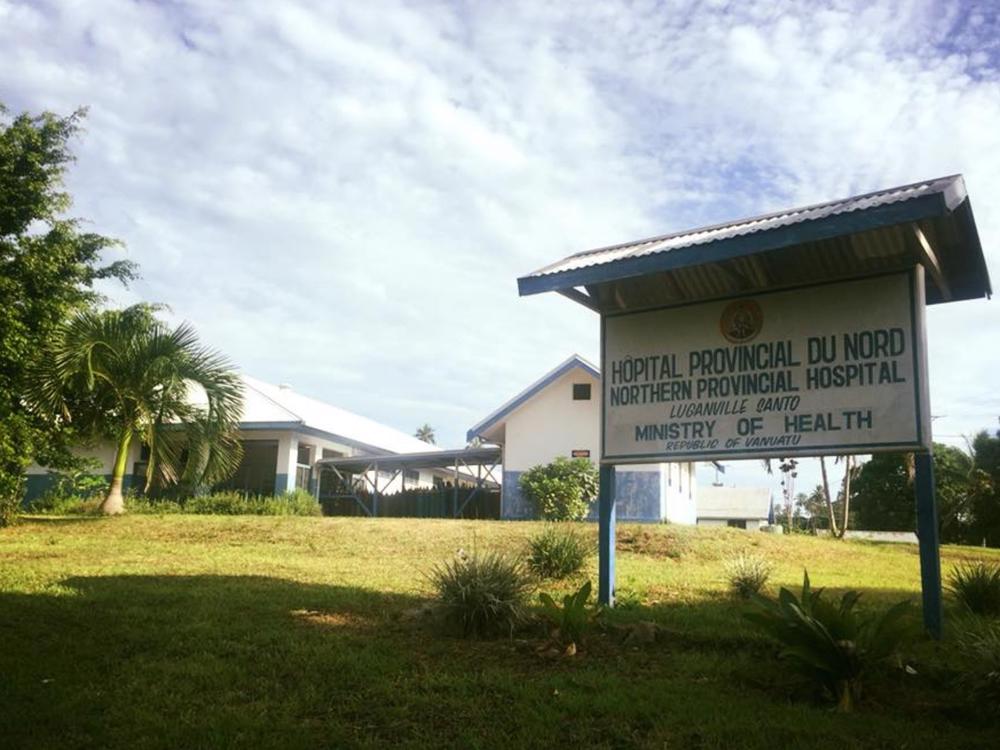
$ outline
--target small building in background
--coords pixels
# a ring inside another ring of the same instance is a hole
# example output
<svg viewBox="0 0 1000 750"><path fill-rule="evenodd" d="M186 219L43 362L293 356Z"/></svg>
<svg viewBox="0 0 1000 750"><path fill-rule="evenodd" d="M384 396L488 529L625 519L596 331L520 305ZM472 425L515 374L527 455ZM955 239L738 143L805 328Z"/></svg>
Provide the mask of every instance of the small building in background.
<svg viewBox="0 0 1000 750"><path fill-rule="evenodd" d="M772 507L772 497L770 488L746 487L727 487L714 485L699 488L697 506L697 524L707 526L725 526L750 530L757 530L768 525Z"/></svg>
<svg viewBox="0 0 1000 750"><path fill-rule="evenodd" d="M548 464L558 456L586 458L597 464L600 456L601 374L597 367L578 355L573 355L503 404L468 431L467 440L481 439L501 446L503 470L501 517L508 519L534 518L534 510L521 493L519 481L521 475L534 466ZM624 521L667 521L684 524L695 524L697 492L694 463L685 462L620 466L616 470L617 517Z"/></svg>

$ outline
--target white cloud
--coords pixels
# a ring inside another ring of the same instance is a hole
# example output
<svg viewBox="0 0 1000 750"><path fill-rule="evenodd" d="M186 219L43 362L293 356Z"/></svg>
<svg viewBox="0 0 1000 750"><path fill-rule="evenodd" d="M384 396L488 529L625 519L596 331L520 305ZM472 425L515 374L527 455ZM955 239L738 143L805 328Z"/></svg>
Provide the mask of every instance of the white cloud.
<svg viewBox="0 0 1000 750"><path fill-rule="evenodd" d="M561 298L516 298L515 277L579 249L954 172L965 172L994 278L1000 278L1000 211L992 203L1000 188L1000 26L993 3L833 2L826 8L796 3L584 4L563 7L539 3L280 3L138 2L36 3L0 0L0 93L17 110L92 108L70 182L78 214L92 218L97 229L125 240L145 279L119 298L163 300L255 376L282 382L405 429L429 420L446 443L460 443L466 427L571 352L597 357L597 318ZM956 435L992 425L998 405L991 386L998 358L991 334L1000 318L993 304L967 303L930 310L932 395L939 433Z"/></svg>

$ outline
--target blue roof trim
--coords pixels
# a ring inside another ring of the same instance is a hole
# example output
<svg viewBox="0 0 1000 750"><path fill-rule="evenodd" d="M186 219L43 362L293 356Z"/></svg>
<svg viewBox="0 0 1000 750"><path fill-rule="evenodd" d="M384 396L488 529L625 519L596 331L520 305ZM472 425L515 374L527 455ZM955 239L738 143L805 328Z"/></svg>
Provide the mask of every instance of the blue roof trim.
<svg viewBox="0 0 1000 750"><path fill-rule="evenodd" d="M717 262L805 243L818 241L849 233L868 231L896 224L941 216L949 212L954 198L947 190L866 209L861 209L688 246L566 271L522 277L518 279L519 296L524 296L591 284L608 282L695 265Z"/></svg>
<svg viewBox="0 0 1000 750"><path fill-rule="evenodd" d="M578 367L582 369L597 379L601 378L600 370L589 362L578 355L574 355L568 359L545 376L509 401L493 413L467 431L466 439L470 441L497 424L522 405L557 380Z"/></svg>

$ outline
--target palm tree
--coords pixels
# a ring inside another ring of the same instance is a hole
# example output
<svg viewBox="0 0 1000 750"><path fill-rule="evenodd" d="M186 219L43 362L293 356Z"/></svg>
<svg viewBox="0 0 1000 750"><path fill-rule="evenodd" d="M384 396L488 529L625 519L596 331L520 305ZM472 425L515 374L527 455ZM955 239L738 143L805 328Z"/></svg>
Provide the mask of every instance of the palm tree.
<svg viewBox="0 0 1000 750"><path fill-rule="evenodd" d="M845 467L845 472L842 485L843 505L843 519L839 531L838 538L844 538L848 529L850 508L850 499L852 475L855 468L853 455L844 455Z"/></svg>
<svg viewBox="0 0 1000 750"><path fill-rule="evenodd" d="M787 526L790 534L794 528L793 510L795 494L795 480L797 476L797 470L798 460L794 458L778 458L779 470L782 475L781 486ZM773 476L773 465L771 459L762 459L762 463L768 474Z"/></svg>
<svg viewBox="0 0 1000 750"><path fill-rule="evenodd" d="M41 414L74 423L82 430L112 438L117 444L110 488L100 508L103 513L116 514L124 511L122 488L129 448L135 438L150 447L146 489L157 483L194 489L222 481L236 470L243 455L236 431L243 411L243 385L229 362L220 354L201 345L193 328L186 323L172 329L154 316L155 306L138 305L122 310L80 312L57 330L37 371L30 401Z"/></svg>
<svg viewBox="0 0 1000 750"><path fill-rule="evenodd" d="M436 444L435 433L434 429L428 423L424 423L424 425L418 427L413 436L426 443Z"/></svg>
<svg viewBox="0 0 1000 750"><path fill-rule="evenodd" d="M823 492L826 507L830 526L830 532L832 536L837 537L841 536L838 530L838 526L833 506L832 499L830 492L827 470L824 456L819 457L821 471Z"/></svg>

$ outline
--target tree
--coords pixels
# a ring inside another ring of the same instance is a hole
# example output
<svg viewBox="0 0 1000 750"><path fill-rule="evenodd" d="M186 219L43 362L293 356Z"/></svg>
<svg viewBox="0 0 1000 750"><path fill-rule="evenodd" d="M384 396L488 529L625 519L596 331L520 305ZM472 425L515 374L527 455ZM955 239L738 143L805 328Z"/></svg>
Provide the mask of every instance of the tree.
<svg viewBox="0 0 1000 750"><path fill-rule="evenodd" d="M819 457L822 479L822 493L826 508L830 531L831 535L838 537L842 535L839 532L830 491L827 470L824 456Z"/></svg>
<svg viewBox="0 0 1000 750"><path fill-rule="evenodd" d="M940 444L934 444L934 462L935 492L941 541L952 543L965 543L973 541L971 534L973 519L971 503L972 499L973 459L969 454L957 448Z"/></svg>
<svg viewBox="0 0 1000 750"><path fill-rule="evenodd" d="M822 485L816 485L810 494L802 493L798 494L795 501L795 518L797 522L797 527L815 534L822 529L829 529L829 513L826 502L826 494Z"/></svg>
<svg viewBox="0 0 1000 750"><path fill-rule="evenodd" d="M13 520L24 494L24 472L32 460L57 468L69 468L74 462L69 449L74 437L66 423L47 421L23 408L31 365L53 330L73 312L88 308L99 298L91 286L99 279L118 279L124 283L136 277L134 265L128 262L102 263L102 252L118 243L114 240L94 233L80 232L80 221L64 217L72 202L63 188L63 177L72 157L68 143L80 127L83 109L63 118L51 113L11 117L0 103L0 306L0 527Z"/></svg>
<svg viewBox="0 0 1000 750"><path fill-rule="evenodd" d="M782 495L782 506L785 513L785 528L790 531L794 528L793 510L795 503L795 482L797 475L798 460L793 458L779 458L779 468L782 477L781 481ZM762 462L768 474L773 474L773 466L770 459L764 459Z"/></svg>
<svg viewBox="0 0 1000 750"><path fill-rule="evenodd" d="M579 520L585 517L592 502L596 499L599 486L598 470L587 458L569 459L560 455L551 463L533 467L521 475L518 485L543 519L560 521L569 520Z"/></svg>
<svg viewBox="0 0 1000 750"><path fill-rule="evenodd" d="M856 509L857 525L865 530L913 530L916 524L916 504L911 470L912 454L884 453L875 455L856 472L851 494ZM933 447L935 467L935 488L942 541L951 543L968 541L972 517L970 506L972 459L964 452L951 446L935 443Z"/></svg>
<svg viewBox="0 0 1000 750"><path fill-rule="evenodd" d="M879 453L862 466L853 487L858 526L866 530L912 530L915 526L915 504L913 488L909 480L906 456L901 453Z"/></svg>
<svg viewBox="0 0 1000 750"><path fill-rule="evenodd" d="M986 430L976 435L971 444L973 459L973 470L970 476L970 486L968 511L970 516L969 528L970 542L984 544L995 547L1000 547L1000 431L991 436Z"/></svg>
<svg viewBox="0 0 1000 750"><path fill-rule="evenodd" d="M845 469L838 501L842 506L842 520L839 529L838 537L843 539L850 526L852 516L850 503L851 493L851 484L857 470L855 462L855 456L851 455L847 455L843 457L845 465Z"/></svg>
<svg viewBox="0 0 1000 750"><path fill-rule="evenodd" d="M237 468L243 452L236 433L243 409L243 384L224 356L201 345L193 328L185 323L172 329L156 318L152 306L138 305L123 310L83 311L57 329L35 371L29 398L33 406L47 418L76 424L82 430L115 439L116 453L110 488L100 510L110 515L123 512L122 488L129 448L134 439L140 439L151 448L147 474L147 490L157 481L166 486L179 485L189 491L224 480Z"/></svg>
<svg viewBox="0 0 1000 750"><path fill-rule="evenodd" d="M434 428L425 422L422 426L418 427L414 434L415 437L424 442L430 444L436 444L436 438Z"/></svg>

